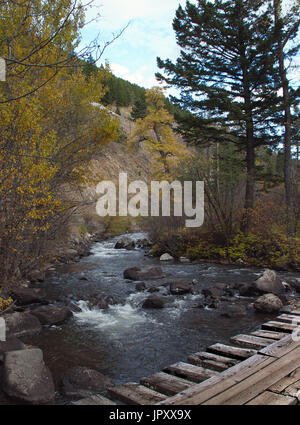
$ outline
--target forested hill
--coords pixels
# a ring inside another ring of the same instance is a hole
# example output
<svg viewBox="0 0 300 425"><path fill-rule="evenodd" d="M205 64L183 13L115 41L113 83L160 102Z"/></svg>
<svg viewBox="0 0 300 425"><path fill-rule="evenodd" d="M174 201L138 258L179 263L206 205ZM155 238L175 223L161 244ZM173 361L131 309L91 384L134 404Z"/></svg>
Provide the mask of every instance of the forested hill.
<svg viewBox="0 0 300 425"><path fill-rule="evenodd" d="M118 108L123 107L132 107L132 119L143 118L146 114L146 90L145 88L114 75L108 68L105 84L107 90L106 94L102 98L100 102L107 106L112 105ZM174 104L166 97L165 102L166 109L173 115L176 117L183 113L182 109ZM86 62L84 66L85 73L89 76L90 75L98 70L97 66L93 64L93 59L89 58ZM105 69L102 65L100 69Z"/></svg>

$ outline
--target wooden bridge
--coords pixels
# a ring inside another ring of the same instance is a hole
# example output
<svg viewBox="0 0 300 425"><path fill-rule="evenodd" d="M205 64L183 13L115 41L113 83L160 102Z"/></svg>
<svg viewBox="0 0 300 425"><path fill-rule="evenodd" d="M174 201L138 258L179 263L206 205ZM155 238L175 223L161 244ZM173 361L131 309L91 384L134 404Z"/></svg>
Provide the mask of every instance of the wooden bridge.
<svg viewBox="0 0 300 425"><path fill-rule="evenodd" d="M300 325L300 309L292 310L286 309L274 320L263 324L259 330L247 335L238 335L231 338L232 345L215 344L207 348L206 352L200 352L190 355L186 362L178 362L153 375L141 379L139 384L130 382L119 386L109 388L109 399L99 395L72 404L80 404L114 405L118 401L125 404L136 405L282 405L300 404L300 330L298 338L293 338L292 334Z"/></svg>

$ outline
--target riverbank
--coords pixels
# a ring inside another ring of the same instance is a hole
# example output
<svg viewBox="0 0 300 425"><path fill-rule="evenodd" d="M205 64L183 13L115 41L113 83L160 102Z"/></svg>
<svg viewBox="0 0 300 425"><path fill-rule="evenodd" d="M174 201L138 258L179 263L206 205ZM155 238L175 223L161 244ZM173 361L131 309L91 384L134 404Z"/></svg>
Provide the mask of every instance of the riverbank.
<svg viewBox="0 0 300 425"><path fill-rule="evenodd" d="M274 314L256 313L252 304L258 296L239 296L239 288L250 284L261 274L262 270L200 263L180 263L174 262L160 263L158 259L146 256L143 249L114 249L120 237L92 244L89 256L82 257L79 261L58 264L47 272L45 281L31 284L19 297L14 313L17 325L15 337L28 347L37 347L42 350L45 363L50 370L56 394L53 400L57 403L68 403L73 398L65 395L62 384L66 374L78 367L88 368L100 373L102 378L97 374L93 381L95 385L103 385L102 375L115 384L136 380L162 369L169 364L182 360L188 355L216 342L226 343L233 334L253 331L264 321L273 318ZM161 268L163 276L144 279L144 286L140 280L132 280L124 278L124 271L135 267L145 270ZM171 292L170 283L185 284L188 291L181 293ZM280 273L280 278L285 281L300 280L300 275ZM75 369L76 380L84 381L86 371ZM295 290L286 295L289 303L296 298ZM130 235L136 240L142 239L145 234ZM157 300L163 301L163 308L155 308ZM144 305L152 296L152 304L149 309ZM32 289L36 301L27 297ZM105 300L114 302L102 308ZM3 396L6 404L12 401ZM19 320L23 316L27 321ZM25 323L25 335L22 327Z"/></svg>

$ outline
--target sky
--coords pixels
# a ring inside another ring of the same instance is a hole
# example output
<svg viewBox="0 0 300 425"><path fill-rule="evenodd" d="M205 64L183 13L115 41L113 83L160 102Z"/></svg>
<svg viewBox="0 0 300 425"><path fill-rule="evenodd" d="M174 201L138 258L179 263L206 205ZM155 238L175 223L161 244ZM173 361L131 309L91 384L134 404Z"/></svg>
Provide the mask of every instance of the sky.
<svg viewBox="0 0 300 425"><path fill-rule="evenodd" d="M176 43L175 36L172 25L176 10L180 4L185 5L185 0L95 0L94 5L87 13L87 21L91 20L100 12L101 18L95 22L90 22L82 32L82 43L86 44L91 41L100 33L100 40L104 42L109 40L130 22L129 26L119 39L118 39L106 49L100 62L108 61L114 74L119 77L146 88L150 88L158 84L154 73L158 71L156 61L157 57L174 60L179 56L179 49Z"/></svg>
<svg viewBox="0 0 300 425"><path fill-rule="evenodd" d="M114 74L119 77L146 88L150 88L158 84L154 74L159 71L156 61L157 56L163 59L170 59L175 62L179 55L179 48L176 43L175 33L172 27L172 23L179 4L185 6L186 0L94 0L93 5L87 12L86 17L87 21L91 21L82 31L82 44L86 45L100 35L100 39L103 43L112 39L113 35L118 33L129 23L128 27L121 36L106 49L99 64L108 61ZM299 84L299 76L300 56L294 60L295 68L289 70L290 83L296 88ZM176 89L170 88L167 93L176 95ZM284 0L284 5L288 8L292 0ZM102 15L97 21L92 21L97 15Z"/></svg>

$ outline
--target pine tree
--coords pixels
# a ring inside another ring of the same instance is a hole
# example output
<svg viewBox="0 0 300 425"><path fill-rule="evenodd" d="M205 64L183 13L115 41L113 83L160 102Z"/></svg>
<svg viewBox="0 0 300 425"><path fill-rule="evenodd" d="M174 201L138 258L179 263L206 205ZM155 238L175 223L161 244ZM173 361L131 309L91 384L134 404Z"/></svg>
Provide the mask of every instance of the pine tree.
<svg viewBox="0 0 300 425"><path fill-rule="evenodd" d="M272 5L270 1L260 0L216 0L212 2L205 0L198 0L197 5L187 2L184 10L180 5L177 10L173 25L181 51L176 63L158 58L158 67L164 70L164 75L157 74L158 79L180 89L180 98L171 98L184 108L193 113L192 117L187 116L182 122L182 130L197 143L235 142L239 150L245 151L247 175L245 201L244 205L245 211L242 230L248 233L251 223L251 212L254 206L256 170L255 161L257 147L264 144L276 145L278 141L273 118L277 100L274 67L274 55L272 30Z"/></svg>
<svg viewBox="0 0 300 425"><path fill-rule="evenodd" d="M143 93L135 102L132 109L131 116L134 120L141 118L145 118L147 114L147 110L146 99L145 93Z"/></svg>

